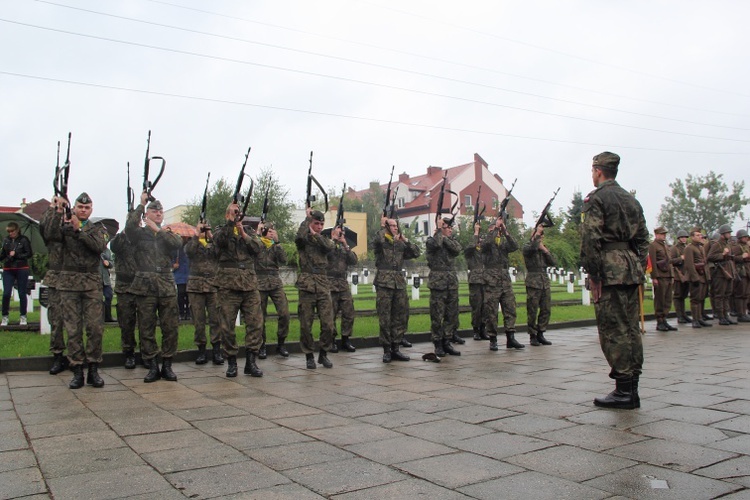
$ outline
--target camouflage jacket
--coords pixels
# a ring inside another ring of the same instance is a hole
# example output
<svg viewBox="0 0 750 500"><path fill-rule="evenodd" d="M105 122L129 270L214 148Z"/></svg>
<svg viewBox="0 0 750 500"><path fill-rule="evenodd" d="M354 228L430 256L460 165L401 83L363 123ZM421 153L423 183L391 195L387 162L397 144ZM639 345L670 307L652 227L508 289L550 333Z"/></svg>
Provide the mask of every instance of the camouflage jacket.
<svg viewBox="0 0 750 500"><path fill-rule="evenodd" d="M430 270L428 278L428 288L439 290L458 290L458 280L455 268L455 259L461 252L461 244L453 237L446 237L441 231L437 231L435 235L426 239L426 255L428 266Z"/></svg>
<svg viewBox="0 0 750 500"><path fill-rule="evenodd" d="M485 281L486 284L491 284L499 282L501 280L509 280L509 254L519 249L518 245L510 235L501 236L497 228L493 228L486 237L481 247L481 252L483 257Z"/></svg>
<svg viewBox="0 0 750 500"><path fill-rule="evenodd" d="M580 256L582 265L591 278L600 282L605 286L620 285L634 285L643 283L648 251L649 235L641 205L632 194L625 190L612 178L603 182L585 198L581 216L582 240Z"/></svg>
<svg viewBox="0 0 750 500"><path fill-rule="evenodd" d="M298 250L300 271L297 280L296 285L299 290L312 293L326 293L330 292L329 282L327 277L328 255L334 248L334 242L321 234L311 234L309 227L311 219L307 217L300 225L295 240L295 244Z"/></svg>
<svg viewBox="0 0 750 500"><path fill-rule="evenodd" d="M650 274L652 279L671 278L673 277L673 273L670 255L670 248L666 241L657 241L655 240L648 245L648 254L651 262L652 270Z"/></svg>
<svg viewBox="0 0 750 500"><path fill-rule="evenodd" d="M345 250L343 246L338 242L334 242L335 248L328 255L328 265L327 274L330 288L332 292L344 292L350 289L347 279L347 271L349 266L353 266L358 263L358 259L355 253L351 250Z"/></svg>
<svg viewBox="0 0 750 500"><path fill-rule="evenodd" d="M100 272L100 255L106 248L106 229L101 225L85 222L81 228L76 229L69 223L64 225L62 229L63 247L63 264L57 284L57 289L64 291L84 291L102 289L102 282Z"/></svg>
<svg viewBox="0 0 750 500"><path fill-rule="evenodd" d="M481 246L482 240L480 236L474 236L474 242L468 246L463 250L469 272L468 279L468 284L484 284L484 267L483 258L481 252Z"/></svg>
<svg viewBox="0 0 750 500"><path fill-rule="evenodd" d="M125 232L120 232L110 241L110 248L114 254L115 262L115 286L114 291L119 294L122 293L130 293L130 287L135 277L136 272L138 269L138 264L136 257L135 247L130 242Z"/></svg>
<svg viewBox="0 0 750 500"><path fill-rule="evenodd" d="M419 248L413 243L406 241L395 240L385 229L380 229L376 234L371 244L375 253L377 270L373 284L377 287L393 289L406 289L406 279L401 271L405 260L417 258L421 252Z"/></svg>
<svg viewBox="0 0 750 500"><path fill-rule="evenodd" d="M279 274L279 268L287 263L288 258L285 250L281 245L266 238L260 238L263 244L260 253L256 256L255 266L258 282L258 289L264 291L269 291L278 289L283 287L283 283Z"/></svg>
<svg viewBox="0 0 750 500"><path fill-rule="evenodd" d="M684 274L684 262L682 258L687 245L678 241L669 248L670 261L673 268L673 275L676 280L680 282L685 282L689 281Z"/></svg>
<svg viewBox="0 0 750 500"><path fill-rule="evenodd" d="M556 267L556 260L553 255L540 249L540 239L535 239L524 244L522 251L527 271L525 283L526 287L538 289L550 289L550 281L547 272L547 267Z"/></svg>
<svg viewBox="0 0 750 500"><path fill-rule="evenodd" d="M702 244L692 242L685 247L684 254L684 262L683 273L686 280L690 282L697 282L706 283L706 262L704 250Z"/></svg>
<svg viewBox="0 0 750 500"><path fill-rule="evenodd" d="M214 245L218 263L218 270L216 276L215 283L218 288L239 291L248 291L257 290L258 285L255 269L255 258L260 252L263 244L258 236L250 229L246 229L246 235L242 237L235 225L223 225L214 234Z"/></svg>
<svg viewBox="0 0 750 500"><path fill-rule="evenodd" d="M193 236L185 245L184 249L189 261L189 276L186 291L194 293L211 293L216 292L215 279L218 269L218 265L213 242L201 242L198 236Z"/></svg>
<svg viewBox="0 0 750 500"><path fill-rule="evenodd" d="M144 207L140 204L128 214L125 231L128 239L134 248L135 258L138 266L132 283L128 292L140 296L147 296L168 297L176 295L176 286L172 272L173 256L180 247L182 243L181 237L167 229L162 229L155 233L151 228L139 226L144 212Z"/></svg>
<svg viewBox="0 0 750 500"><path fill-rule="evenodd" d="M44 277L44 284L51 288L56 288L59 277L63 264L63 258L64 250L62 240L62 227L63 213L49 206L42 216L39 223L41 235L48 249L48 270Z"/></svg>
<svg viewBox="0 0 750 500"><path fill-rule="evenodd" d="M734 258L731 247L731 242L720 236L720 239L711 243L708 250L707 257L707 261L713 264L713 271L714 275L720 278L732 280L735 272ZM726 254L724 252L725 248L730 251Z"/></svg>

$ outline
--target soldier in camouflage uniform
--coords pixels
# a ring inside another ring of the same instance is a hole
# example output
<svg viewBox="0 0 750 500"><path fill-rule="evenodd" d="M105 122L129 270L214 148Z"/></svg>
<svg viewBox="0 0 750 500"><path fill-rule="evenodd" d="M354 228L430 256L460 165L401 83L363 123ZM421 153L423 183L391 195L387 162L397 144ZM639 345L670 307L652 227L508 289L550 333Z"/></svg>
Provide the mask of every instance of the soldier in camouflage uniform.
<svg viewBox="0 0 750 500"><path fill-rule="evenodd" d="M527 295L527 319L531 346L548 345L552 344L543 336L548 326L551 314L551 290L549 277L546 270L549 267L556 267L556 260L544 244L544 226L538 225L532 235L531 241L524 244L522 251L527 270L527 274L525 283Z"/></svg>
<svg viewBox="0 0 750 500"><path fill-rule="evenodd" d="M684 251L684 277L690 284L690 300L692 315L692 328L709 327L713 325L703 320L704 315L703 311L704 303L707 291L706 282L706 262L705 253L703 249L703 236L700 228L692 228L690 235L691 241L686 247Z"/></svg>
<svg viewBox="0 0 750 500"><path fill-rule="evenodd" d="M409 357L399 352L399 346L407 328L409 305L406 289L406 280L401 270L405 260L417 258L421 253L419 247L408 241L400 231L397 220L381 217L381 230L377 232L371 244L375 253L377 273L373 282L376 288L376 306L379 320L380 342L384 349L383 362L390 363L392 359L399 361L408 361Z"/></svg>
<svg viewBox="0 0 750 500"><path fill-rule="evenodd" d="M748 310L748 299L750 299L750 237L746 229L739 229L736 234L737 241L732 247L733 254L738 278L734 282L733 295L734 309L737 314L737 322L750 322L750 315L747 314Z"/></svg>
<svg viewBox="0 0 750 500"><path fill-rule="evenodd" d="M84 386L82 362L88 361L88 371L86 383L95 387L104 387L104 382L98 373L98 366L102 359L103 312L102 307L102 283L99 270L100 256L106 247L106 229L101 225L95 225L89 221L92 211L92 200L85 192L76 199L71 216L62 228L63 264L57 286L60 293L65 329L68 333L68 356L74 375L69 385L72 390ZM85 325L86 332L86 345L84 350L83 330Z"/></svg>
<svg viewBox="0 0 750 500"><path fill-rule="evenodd" d="M215 282L219 289L218 294L224 350L227 357L227 366L226 377L237 377L237 356L239 348L236 338L235 321L240 311L245 325L245 335L244 340L246 361L243 373L255 377L262 377L263 373L259 368L256 361L262 342L262 315L260 298L254 260L261 250L263 244L251 226L242 223L240 207L234 202L227 207L225 214L225 225L219 228L213 240L218 258L218 270ZM262 224L258 228L262 232Z"/></svg>
<svg viewBox="0 0 750 500"><path fill-rule="evenodd" d="M461 245L453 235L453 217L445 217L440 220L440 225L436 230L434 236L430 236L426 241L426 256L429 269L428 284L430 291L430 301L431 339L435 347L435 356L444 357L448 354L457 356L462 354L451 346L451 341L457 334L459 320L458 301L458 280L455 265L455 259L461 252Z"/></svg>
<svg viewBox="0 0 750 500"><path fill-rule="evenodd" d="M480 236L481 224L477 222L474 226L474 237L472 242L464 250L464 254L469 272L468 280L469 288L469 299L471 310L471 318L474 340L490 340L486 333L484 304L485 296L485 282L483 258L481 252L482 237Z"/></svg>
<svg viewBox="0 0 750 500"><path fill-rule="evenodd" d="M686 278L684 272L684 252L687 245L688 233L684 229L677 232L677 239L670 248L670 261L672 265L674 278L673 301L678 323L684 324L692 322L692 318L686 314L685 305L685 299L689 297L690 283Z"/></svg>
<svg viewBox="0 0 750 500"><path fill-rule="evenodd" d="M324 213L307 207L307 218L300 224L295 240L295 244L298 250L300 271L296 283L299 293L298 315L300 323L300 346L306 357L306 367L311 370L316 368L314 356L314 341L312 330L315 309L317 310L321 329L319 342L320 346L318 362L327 368L332 368L332 363L327 357L327 352L332 348L334 326L332 305L329 281L327 277L328 255L334 248L334 242L321 234L324 223ZM333 228L332 237L339 238L340 228Z"/></svg>
<svg viewBox="0 0 750 500"><path fill-rule="evenodd" d="M117 296L116 310L117 314L117 319L121 334L121 349L125 357L124 368L129 369L134 369L136 365L135 358L135 350L137 345L135 335L137 320L137 296L129 291L139 266L137 265L135 246L131 244L125 232L121 231L110 241L110 247L115 257L115 285L114 290Z"/></svg>
<svg viewBox="0 0 750 500"><path fill-rule="evenodd" d="M135 248L135 257L138 267L129 291L136 296L142 358L149 368L149 372L144 378L144 382L150 383L162 378L169 381L176 381L177 377L172 370L172 359L177 349L179 320L175 281L172 271L172 257L182 244L182 238L168 228L160 228L163 221L163 205L157 200L149 202L149 194L144 191L141 196L139 205L127 215L126 232L128 239ZM157 316L162 335L161 350L156 339ZM160 354L164 364L159 369L159 358ZM141 227L142 217L145 225Z"/></svg>
<svg viewBox="0 0 750 500"><path fill-rule="evenodd" d="M350 249L346 240L344 229L339 227L338 238L334 240L335 247L328 255L328 265L327 274L332 298L334 326L332 348L331 352L338 352L335 338L337 334L336 329L336 317L341 314L341 323L342 349L348 352L355 352L356 348L351 343L350 338L353 332L353 326L355 317L354 302L347 276L348 267L356 265L358 261L357 255ZM333 229L330 236L333 237Z"/></svg>
<svg viewBox="0 0 750 500"><path fill-rule="evenodd" d="M655 240L648 245L648 252L652 267L650 275L652 279L654 295L654 308L658 331L676 331L677 329L668 323L667 320L672 301L673 285L673 266L671 265L670 248L666 241L667 230L662 225L654 230Z"/></svg>
<svg viewBox="0 0 750 500"><path fill-rule="evenodd" d="M264 360L267 356L266 345L266 331L265 324L267 315L268 299L272 300L277 313L277 354L283 357L289 357L289 352L285 345L289 330L290 314L288 300L280 274L280 267L287 264L288 257L285 250L279 243L279 236L272 223L265 225L261 239L262 245L260 252L256 257L255 264L261 303L261 308L263 316L262 333L263 342L259 352L259 358Z"/></svg>
<svg viewBox="0 0 750 500"><path fill-rule="evenodd" d="M520 349L526 347L515 340L516 303L509 272L509 254L519 249L518 245L508 232L502 217L498 217L495 223L484 240L481 250L484 260L485 288L485 317L486 329L490 338L490 350L498 351L497 337L498 333L498 304L501 306L506 337L506 348Z"/></svg>
<svg viewBox="0 0 750 500"><path fill-rule="evenodd" d="M719 320L719 325L732 325L737 323L730 318L731 299L733 290L733 281L735 274L735 265L731 239L732 233L730 224L724 224L718 229L719 239L710 246L707 256L707 260L714 265L711 278L711 284L714 300L713 316Z"/></svg>
<svg viewBox="0 0 750 500"><path fill-rule="evenodd" d="M206 364L208 360L206 350L207 341L206 334L206 321L208 317L209 332L212 351L213 364L218 365L224 364L222 352L222 343L219 307L217 289L214 282L218 268L213 241L213 235L210 228L207 224L199 222L196 228L196 235L189 239L185 245L184 249L189 261L189 275L186 288L192 313L194 329L194 341L198 348L198 355L194 363L199 365Z"/></svg>
<svg viewBox="0 0 750 500"><path fill-rule="evenodd" d="M51 329L50 342L50 350L53 355L53 363L48 373L55 375L67 369L69 360L64 356L65 346L63 318L60 300L60 293L57 287L60 274L62 270L64 249L62 242L62 229L64 208L68 201L55 197L52 202L42 216L40 222L40 231L48 250L48 270L44 277L44 283L49 289L47 314Z"/></svg>
<svg viewBox="0 0 750 500"><path fill-rule="evenodd" d="M596 189L586 196L582 210L582 229L581 262L588 275L602 350L611 368L610 377L615 380L616 389L604 398L595 398L594 405L601 407L631 409L640 407L638 384L643 362L643 349L639 323L639 286L643 283L649 236L641 205L632 194L623 189L616 181L620 157L614 153L604 152L593 158L592 181Z"/></svg>

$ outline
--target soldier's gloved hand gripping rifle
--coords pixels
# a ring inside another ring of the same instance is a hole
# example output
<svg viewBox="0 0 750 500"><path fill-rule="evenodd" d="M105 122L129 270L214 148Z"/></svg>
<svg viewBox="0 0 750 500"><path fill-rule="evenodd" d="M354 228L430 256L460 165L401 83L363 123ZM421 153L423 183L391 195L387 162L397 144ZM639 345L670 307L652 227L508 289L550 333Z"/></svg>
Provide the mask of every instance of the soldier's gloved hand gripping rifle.
<svg viewBox="0 0 750 500"><path fill-rule="evenodd" d="M53 186L56 197L61 198L65 200L65 220L70 219L71 213L70 202L68 198L68 183L70 168L70 149L72 133L69 132L68 136L68 140L66 158L64 165L60 168L60 143L58 140L57 151L57 161L55 169L55 176L53 182Z"/></svg>
<svg viewBox="0 0 750 500"><path fill-rule="evenodd" d="M149 129L147 141L147 146L144 164L143 187L143 191L148 195L148 201L155 201L155 199L152 195L152 191L156 187L164 172L166 164L166 161L163 157L157 156L150 157L150 146L151 132ZM149 178L150 170L150 162L155 161L161 162L159 172L156 178L152 182Z"/></svg>
<svg viewBox="0 0 750 500"><path fill-rule="evenodd" d="M250 199L251 199L254 185L252 178L247 174L245 174L245 170L251 149L251 147L249 147L246 154L244 162L240 171L233 196L233 204L239 205L242 202L242 207L239 212L235 216L235 223L242 221L245 216ZM246 193L243 197L241 190L244 179L247 176L250 180L250 184Z"/></svg>
<svg viewBox="0 0 750 500"><path fill-rule="evenodd" d="M306 208L311 208L311 203L317 201L315 196L312 192L312 187L313 181L323 195L325 204L325 212L327 212L329 207L328 202L328 197L326 192L322 185L318 181L312 174L312 163L313 153L311 150L309 162L309 167L307 179L306 196Z"/></svg>

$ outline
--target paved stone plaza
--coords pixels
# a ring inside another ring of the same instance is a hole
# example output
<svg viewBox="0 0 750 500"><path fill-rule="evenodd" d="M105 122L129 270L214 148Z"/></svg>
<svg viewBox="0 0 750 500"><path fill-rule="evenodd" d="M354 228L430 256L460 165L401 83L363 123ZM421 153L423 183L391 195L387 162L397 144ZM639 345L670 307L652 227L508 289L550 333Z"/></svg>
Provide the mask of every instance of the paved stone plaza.
<svg viewBox="0 0 750 500"><path fill-rule="evenodd" d="M303 355L259 361L265 377L225 379L223 367L177 363L178 382L143 383L144 369L103 368L106 387L69 390L70 371L54 377L44 372L15 372L0 374L0 498L147 498L368 499L597 499L601 498L750 499L750 326L737 326L695 330L681 326L679 333L655 333L651 322L644 341L646 362L640 384L641 410L597 410L591 400L613 389L594 327L549 331L553 346L489 352L487 343L468 339L460 357L449 357L439 364L421 361L421 354L432 350L425 342L404 351L412 355L412 362L382 364L380 348L359 349L355 354L331 354L334 369L305 370Z"/></svg>

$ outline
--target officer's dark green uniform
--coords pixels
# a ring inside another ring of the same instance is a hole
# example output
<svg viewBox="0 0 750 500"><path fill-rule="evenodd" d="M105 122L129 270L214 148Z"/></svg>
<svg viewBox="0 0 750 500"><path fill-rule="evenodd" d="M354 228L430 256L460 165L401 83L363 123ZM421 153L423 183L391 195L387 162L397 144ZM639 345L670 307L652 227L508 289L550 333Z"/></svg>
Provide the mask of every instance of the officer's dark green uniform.
<svg viewBox="0 0 750 500"><path fill-rule="evenodd" d="M672 331L678 330L667 322L667 317L669 313L672 302L673 290L673 268L670 255L671 251L670 247L660 235L667 235L667 230L662 225L654 230L655 240L648 245L648 252L652 267L650 275L653 283L655 316L657 321L657 325L656 329L659 331Z"/></svg>
<svg viewBox="0 0 750 500"><path fill-rule="evenodd" d="M110 247L115 256L115 286L114 290L117 295L117 319L121 334L121 349L125 356L125 369L135 369L135 351L137 344L135 336L135 331L137 323L137 296L129 291L139 266L136 260L135 246L131 244L125 232L119 232L110 243Z"/></svg>
<svg viewBox="0 0 750 500"><path fill-rule="evenodd" d="M48 270L44 277L44 284L48 289L48 299L47 316L51 327L50 344L50 351L53 355L53 364L48 372L54 375L60 373L68 368L68 359L64 356L65 346L63 318L60 300L60 294L57 288L60 274L62 270L64 249L62 242L63 209L58 210L54 203L44 212L40 220L40 231L48 250Z"/></svg>
<svg viewBox="0 0 750 500"><path fill-rule="evenodd" d="M380 332L379 339L384 350L383 363L389 363L392 359L408 361L409 357L400 353L399 346L408 325L409 304L406 289L406 281L402 271L404 260L417 258L421 254L419 247L405 239L398 231L396 220L387 220L389 226L378 231L371 244L375 254L377 272L373 283L376 288L376 307L378 315Z"/></svg>
<svg viewBox="0 0 750 500"><path fill-rule="evenodd" d="M452 218L444 218L440 221L441 227L436 230L435 234L426 239L426 256L429 269L428 284L430 291L430 301L431 339L435 347L435 355L443 358L446 354L460 355L460 351L454 350L450 342L457 333L459 317L458 306L458 280L455 265L455 259L461 252L461 244L452 236Z"/></svg>
<svg viewBox="0 0 750 500"><path fill-rule="evenodd" d="M328 255L328 266L327 275L330 288L333 309L334 329L333 333L334 339L332 345L334 352L338 351L335 339L337 335L336 328L336 318L341 314L341 323L342 349L348 352L356 351L350 340L352 334L355 317L354 302L347 276L348 268L357 264L358 260L357 256L346 244L339 241L334 241L335 247Z"/></svg>
<svg viewBox="0 0 750 500"><path fill-rule="evenodd" d="M485 287L485 319L486 329L490 338L490 350L497 351L498 319L498 304L502 309L507 348L525 348L515 339L516 303L509 272L509 254L519 249L518 245L509 233L494 226L485 238L481 249L484 265Z"/></svg>
<svg viewBox="0 0 750 500"><path fill-rule="evenodd" d="M255 264L263 316L263 327L262 331L263 345L260 352L262 360L266 355L265 351L266 335L265 323L267 314L268 300L271 299L277 312L277 353L283 357L288 357L289 353L285 345L289 330L290 318L288 299L283 287L283 283L280 274L280 267L287 264L287 253L281 245L266 235L260 239L263 244L259 253L256 257Z"/></svg>
<svg viewBox="0 0 750 500"><path fill-rule="evenodd" d="M735 264L731 246L731 228L728 224L724 224L718 229L719 239L710 245L707 255L708 262L712 264L711 286L714 299L713 316L719 320L719 325L730 325L736 323L730 319L729 313L731 308L731 298L733 290L733 281L735 274Z"/></svg>
<svg viewBox="0 0 750 500"><path fill-rule="evenodd" d="M103 312L102 307L102 282L99 270L101 254L106 247L106 230L103 226L90 223L88 219L81 219L77 227L68 221L62 228L63 264L57 286L60 293L64 325L68 335L68 354L69 362L74 372L74 377L69 386L74 390L83 386L82 365L84 361L88 362L87 383L96 387L103 387L104 383L98 373L98 366L102 359ZM92 200L86 193L82 193L76 200L73 210L74 218L79 212L78 206L92 206ZM84 351L83 329L85 325L87 339Z"/></svg>
<svg viewBox="0 0 750 500"><path fill-rule="evenodd" d="M691 240L684 250L684 276L690 285L689 293L692 316L692 328L710 327L711 324L703 320L704 310L704 303L707 292L707 280L706 257L700 228L692 228L690 235Z"/></svg>
<svg viewBox="0 0 750 500"><path fill-rule="evenodd" d="M673 297L673 301L678 323L688 323L692 322L692 318L688 317L685 310L685 299L689 297L690 283L685 276L683 255L687 244L688 233L684 229L677 232L677 239L670 248L670 263L672 264L674 280Z"/></svg>
<svg viewBox="0 0 750 500"><path fill-rule="evenodd" d="M188 294L194 329L194 341L199 351L195 364L203 364L207 363L206 347L207 343L206 332L206 324L208 318L210 341L213 348L213 364L220 365L224 363L221 348L222 341L218 297L215 281L218 266L212 240L205 233L194 236L187 241L184 248L189 261L189 275L186 290Z"/></svg>
<svg viewBox="0 0 750 500"><path fill-rule="evenodd" d="M639 286L643 283L649 236L641 205L632 194L622 188L615 180L617 174L620 158L614 153L605 152L593 158L592 175L596 189L586 196L582 210L582 229L581 262L588 275L594 291L595 312L602 350L611 368L610 377L616 381L616 390L604 398L595 398L596 406L619 408L636 408L640 406L637 386L643 363L643 351L639 321ZM596 290L601 285L601 294L597 301Z"/></svg>
<svg viewBox="0 0 750 500"><path fill-rule="evenodd" d="M522 251L527 271L525 283L527 295L527 322L531 346L548 345L552 344L543 336L548 326L551 314L551 289L549 277L547 273L547 267L556 267L556 260L549 250L542 246L542 237L535 237L529 242L525 243Z"/></svg>
<svg viewBox="0 0 750 500"><path fill-rule="evenodd" d="M172 271L173 256L182 244L181 237L168 229L158 228L157 232L146 226L139 226L146 210L160 212L163 208L159 201L152 201L145 210L141 203L127 216L126 231L128 239L135 248L135 257L138 267L129 291L136 296L142 358L150 369L143 382L149 383L161 378L176 382L177 378L171 368L172 358L177 351L178 329L178 311L176 287ZM162 334L162 341L160 350L156 338L157 320ZM159 370L159 355L163 358L163 369Z"/></svg>

